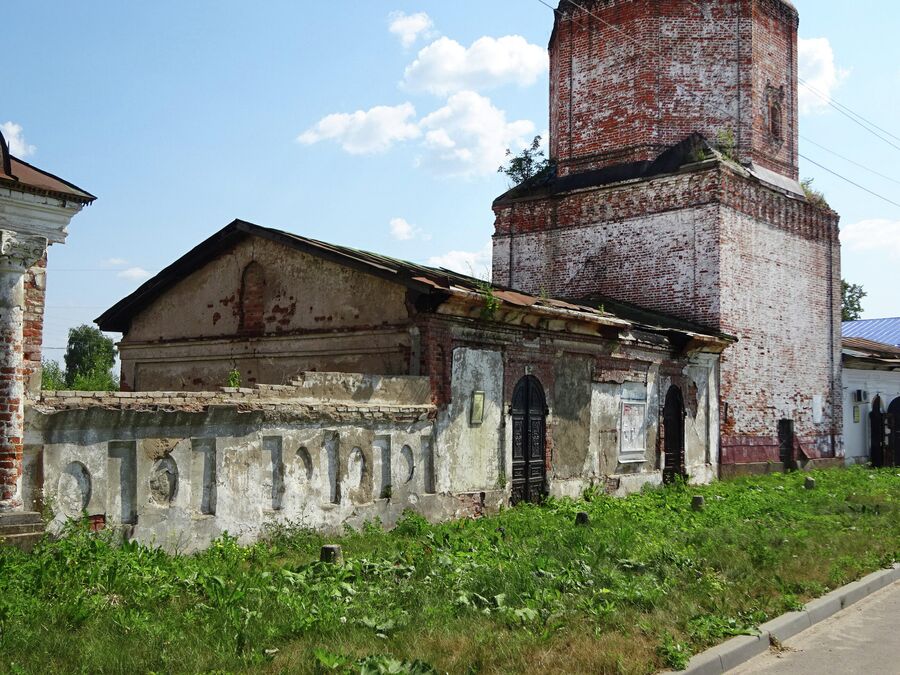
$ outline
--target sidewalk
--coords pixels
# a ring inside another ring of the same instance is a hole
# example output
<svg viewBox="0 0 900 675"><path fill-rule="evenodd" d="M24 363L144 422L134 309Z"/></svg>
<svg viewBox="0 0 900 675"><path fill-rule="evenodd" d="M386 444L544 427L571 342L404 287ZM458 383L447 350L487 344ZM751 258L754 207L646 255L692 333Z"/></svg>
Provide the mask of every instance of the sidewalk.
<svg viewBox="0 0 900 675"><path fill-rule="evenodd" d="M778 674L803 675L900 675L900 582L896 582L799 634L785 643L782 651L771 650L730 671L734 675Z"/></svg>

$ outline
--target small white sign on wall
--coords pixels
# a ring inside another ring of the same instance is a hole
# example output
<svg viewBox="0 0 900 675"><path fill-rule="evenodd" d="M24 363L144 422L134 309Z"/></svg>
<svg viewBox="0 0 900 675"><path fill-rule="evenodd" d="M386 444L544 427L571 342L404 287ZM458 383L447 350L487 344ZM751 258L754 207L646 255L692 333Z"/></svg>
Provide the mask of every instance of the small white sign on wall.
<svg viewBox="0 0 900 675"><path fill-rule="evenodd" d="M630 401L622 401L620 441L620 456L619 461L623 463L646 461L645 455L646 443L646 402Z"/></svg>
<svg viewBox="0 0 900 675"><path fill-rule="evenodd" d="M823 420L823 396L819 394L812 396L812 410L813 422L816 424L820 424Z"/></svg>

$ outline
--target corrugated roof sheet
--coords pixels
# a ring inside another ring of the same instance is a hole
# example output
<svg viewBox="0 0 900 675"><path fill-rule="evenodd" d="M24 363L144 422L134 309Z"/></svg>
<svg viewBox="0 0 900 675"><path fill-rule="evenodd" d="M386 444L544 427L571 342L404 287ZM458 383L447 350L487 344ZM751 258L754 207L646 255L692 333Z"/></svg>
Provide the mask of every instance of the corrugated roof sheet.
<svg viewBox="0 0 900 675"><path fill-rule="evenodd" d="M850 337L864 338L876 342L900 347L900 317L889 318L851 321L842 323L842 334L845 338Z"/></svg>

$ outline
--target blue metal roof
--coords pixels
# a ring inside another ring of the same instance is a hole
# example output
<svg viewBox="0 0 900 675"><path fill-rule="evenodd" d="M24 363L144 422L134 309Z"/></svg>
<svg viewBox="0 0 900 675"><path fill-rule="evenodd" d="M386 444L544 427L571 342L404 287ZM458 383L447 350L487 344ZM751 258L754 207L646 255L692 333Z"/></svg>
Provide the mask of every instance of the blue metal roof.
<svg viewBox="0 0 900 675"><path fill-rule="evenodd" d="M895 346L900 346L900 317L890 318L850 321L842 323L842 337L857 337Z"/></svg>

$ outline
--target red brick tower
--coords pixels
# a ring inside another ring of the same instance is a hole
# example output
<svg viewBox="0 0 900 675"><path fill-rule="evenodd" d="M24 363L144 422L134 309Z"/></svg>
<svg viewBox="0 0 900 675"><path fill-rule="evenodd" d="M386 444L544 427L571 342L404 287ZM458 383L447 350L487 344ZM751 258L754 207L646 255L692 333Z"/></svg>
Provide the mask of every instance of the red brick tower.
<svg viewBox="0 0 900 675"><path fill-rule="evenodd" d="M527 291L592 302L625 301L736 335L740 342L726 351L721 360L721 462L726 473L742 465L780 462L790 450L794 460L840 458L840 256L837 213L809 202L797 180L797 12L787 0L561 0L550 42L550 152L554 170L510 191L495 202L494 281Z"/></svg>

